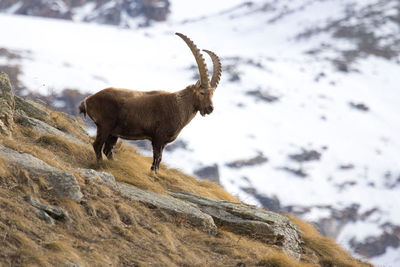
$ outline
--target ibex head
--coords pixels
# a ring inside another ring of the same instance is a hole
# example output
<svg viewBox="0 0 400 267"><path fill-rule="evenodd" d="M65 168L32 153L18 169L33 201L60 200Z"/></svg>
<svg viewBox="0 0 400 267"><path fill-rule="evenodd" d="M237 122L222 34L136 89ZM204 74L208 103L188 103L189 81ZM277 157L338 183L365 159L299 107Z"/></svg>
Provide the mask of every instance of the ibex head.
<svg viewBox="0 0 400 267"><path fill-rule="evenodd" d="M175 34L179 36L184 40L191 50L196 60L198 67L200 76L200 80L197 81L195 85L191 86L193 89L194 100L193 98L195 108L199 111L202 116L204 116L211 113L214 109L212 99L213 94L218 85L220 78L222 70L221 64L219 59L217 55L212 52L208 50L203 50L211 57L213 64L213 75L210 83L207 67L203 57L200 51L193 42L186 36L180 33Z"/></svg>

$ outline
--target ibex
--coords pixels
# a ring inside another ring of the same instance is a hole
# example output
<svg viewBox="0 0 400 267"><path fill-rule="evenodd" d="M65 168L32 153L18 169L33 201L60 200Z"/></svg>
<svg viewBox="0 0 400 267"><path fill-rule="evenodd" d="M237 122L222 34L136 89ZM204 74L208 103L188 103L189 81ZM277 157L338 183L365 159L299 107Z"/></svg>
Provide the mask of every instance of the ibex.
<svg viewBox="0 0 400 267"><path fill-rule="evenodd" d="M213 65L213 74L210 82L206 64L200 51L188 37L180 33L176 33L187 44L194 56L199 70L200 80L182 90L173 93L162 91L150 91L146 92L115 88L106 88L88 97L80 103L79 108L80 113L87 114L93 120L97 127L97 134L93 146L97 160L102 160L102 150L109 160L113 159L113 150L118 138L133 140L149 139L152 143L153 153L153 161L151 170L157 173L161 162L163 149L169 143L175 140L183 128L194 118L198 111L203 116L210 113L214 110L212 99L215 90L219 82L222 70L219 58L212 52L208 50L203 50L211 57Z"/></svg>

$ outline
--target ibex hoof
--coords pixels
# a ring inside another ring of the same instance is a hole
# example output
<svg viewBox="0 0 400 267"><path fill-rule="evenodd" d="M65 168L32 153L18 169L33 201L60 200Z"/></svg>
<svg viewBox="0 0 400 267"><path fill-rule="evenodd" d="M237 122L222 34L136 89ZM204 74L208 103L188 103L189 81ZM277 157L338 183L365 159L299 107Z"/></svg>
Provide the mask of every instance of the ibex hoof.
<svg viewBox="0 0 400 267"><path fill-rule="evenodd" d="M154 166L152 166L151 169L151 171L154 171L156 175L158 172L158 168Z"/></svg>

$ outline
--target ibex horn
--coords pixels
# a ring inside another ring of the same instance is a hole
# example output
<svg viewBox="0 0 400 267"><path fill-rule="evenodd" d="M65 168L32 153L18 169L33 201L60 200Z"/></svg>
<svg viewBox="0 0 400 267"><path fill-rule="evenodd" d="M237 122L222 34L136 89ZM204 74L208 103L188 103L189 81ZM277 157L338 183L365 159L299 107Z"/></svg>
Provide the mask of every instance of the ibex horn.
<svg viewBox="0 0 400 267"><path fill-rule="evenodd" d="M200 51L194 43L186 36L180 33L175 33L184 40L191 50L196 60L199 69L200 77L200 83L202 88L209 88L210 86L208 71L205 61Z"/></svg>
<svg viewBox="0 0 400 267"><path fill-rule="evenodd" d="M213 64L213 73L211 81L211 87L215 89L217 87L220 80L221 75L222 71L222 66L219 58L216 54L209 50L203 49L203 51L207 53L211 57Z"/></svg>

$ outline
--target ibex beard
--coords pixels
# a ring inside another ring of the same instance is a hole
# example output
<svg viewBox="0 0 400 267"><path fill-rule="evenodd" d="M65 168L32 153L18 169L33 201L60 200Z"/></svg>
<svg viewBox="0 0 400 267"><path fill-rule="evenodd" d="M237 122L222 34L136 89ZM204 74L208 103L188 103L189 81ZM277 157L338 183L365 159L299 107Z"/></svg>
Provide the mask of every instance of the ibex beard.
<svg viewBox="0 0 400 267"><path fill-rule="evenodd" d="M118 138L133 140L142 140L146 139L152 141L153 155L152 171L158 172L163 150L167 144L175 140L181 131L195 116L199 111L202 116L212 113L214 108L212 98L221 76L222 68L219 58L212 52L208 50L203 50L211 57L213 65L213 74L210 82L206 64L200 51L188 37L180 33L175 33L184 40L194 55L200 73L200 80L182 90L173 93L162 91L151 91L147 92L116 88L106 88L88 97L79 104L79 112L89 116L97 126L97 134L93 146L96 157L98 161L102 160L102 150L109 160L113 159L113 150Z"/></svg>

